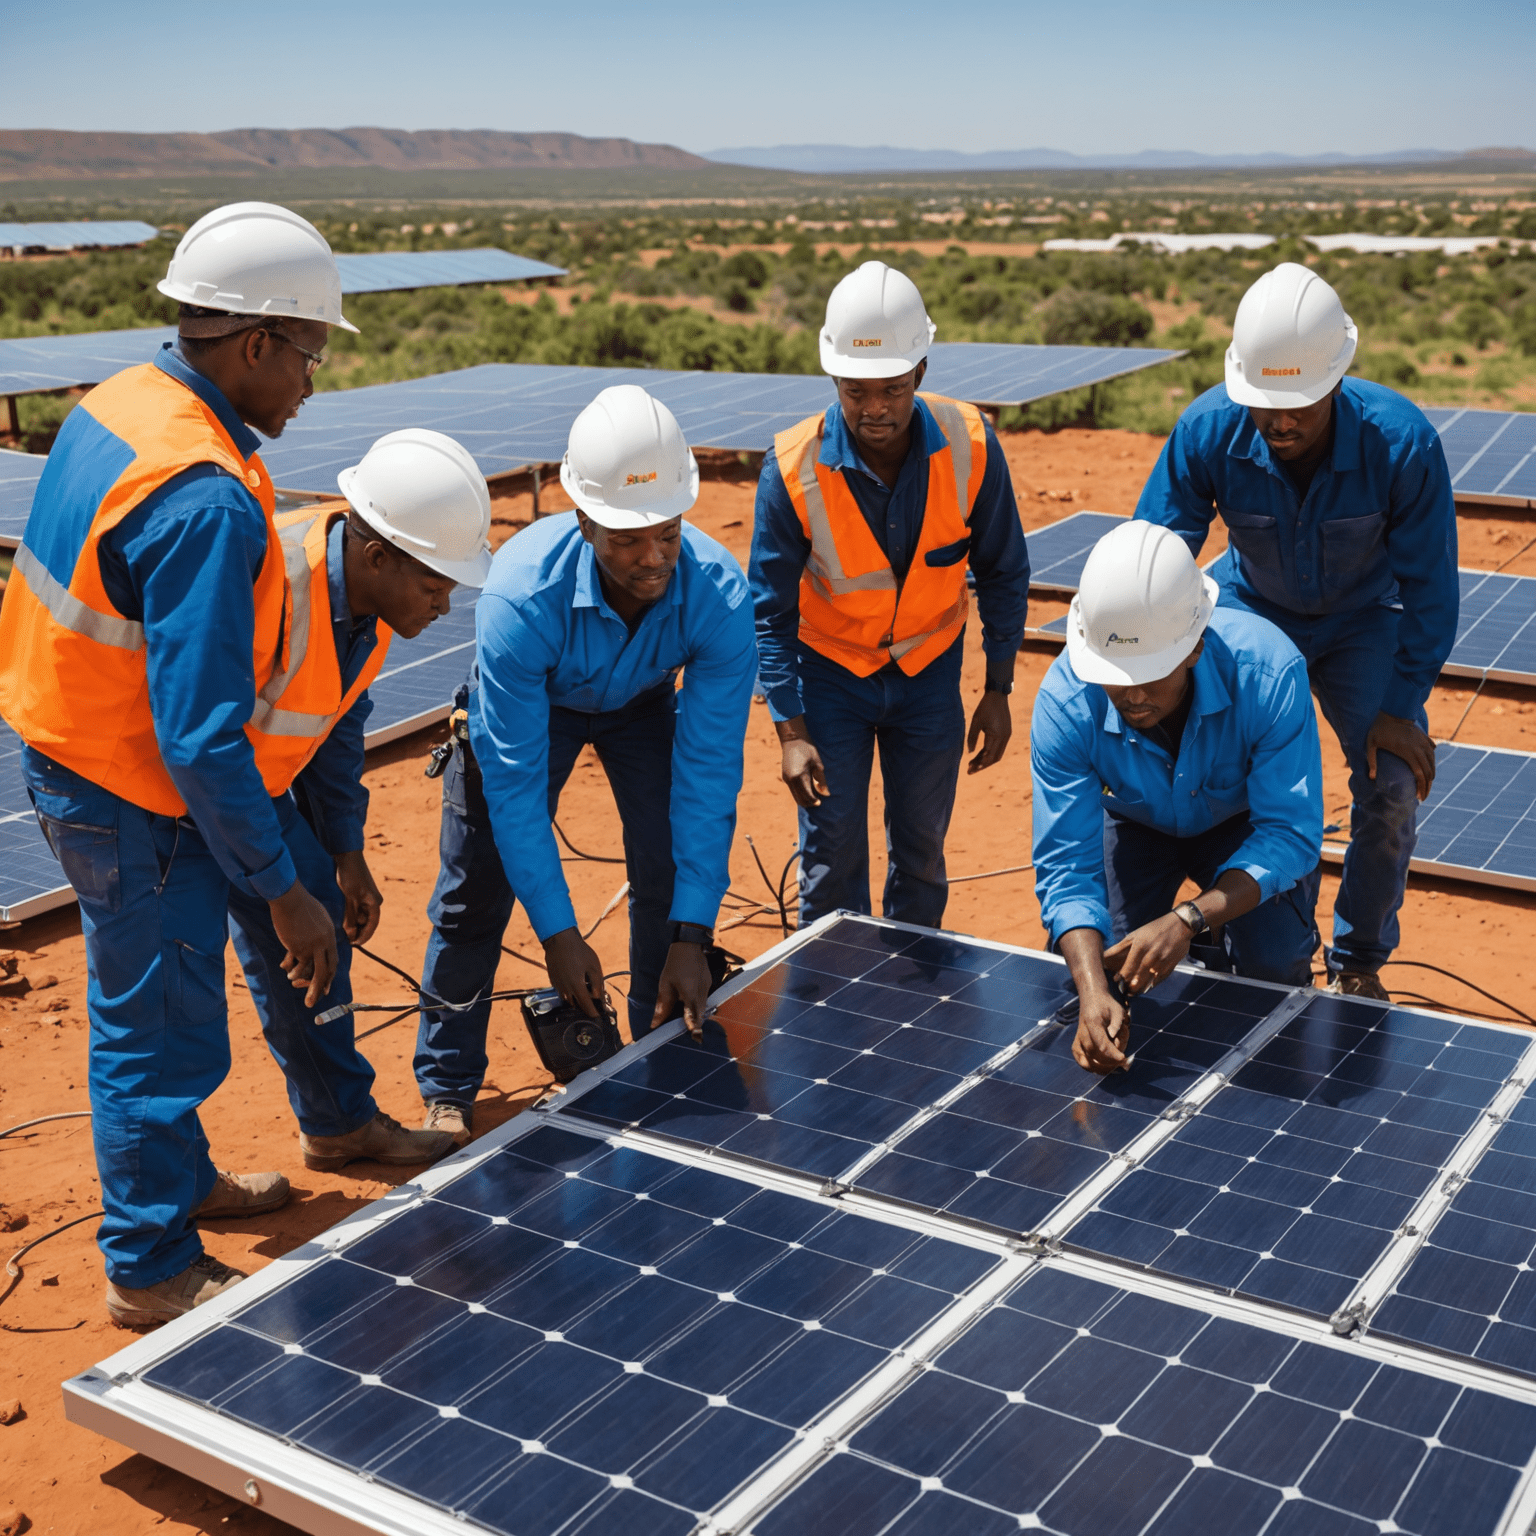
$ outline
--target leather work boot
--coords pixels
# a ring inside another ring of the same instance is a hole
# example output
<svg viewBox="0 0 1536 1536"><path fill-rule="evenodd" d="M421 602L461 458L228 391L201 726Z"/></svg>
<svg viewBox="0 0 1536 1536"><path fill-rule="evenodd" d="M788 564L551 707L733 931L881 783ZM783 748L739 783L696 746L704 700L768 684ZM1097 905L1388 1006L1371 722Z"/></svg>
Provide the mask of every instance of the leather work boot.
<svg viewBox="0 0 1536 1536"><path fill-rule="evenodd" d="M290 1193L289 1181L278 1171L241 1175L235 1175L219 1169L215 1185L207 1197L191 1214L194 1221L245 1217L276 1209L288 1200Z"/></svg>
<svg viewBox="0 0 1536 1536"><path fill-rule="evenodd" d="M471 1139L473 1111L472 1106L464 1106L446 1101L430 1101L427 1105L427 1112L424 1124L425 1130L445 1132L451 1136L455 1147L462 1147Z"/></svg>
<svg viewBox="0 0 1536 1536"><path fill-rule="evenodd" d="M432 1163L454 1149L454 1138L445 1131L433 1130L409 1131L386 1113L379 1111L372 1121L342 1136L312 1137L301 1133L300 1142L305 1167L318 1171L335 1171L354 1161L367 1159L390 1165L411 1165Z"/></svg>
<svg viewBox="0 0 1536 1536"><path fill-rule="evenodd" d="M178 1317L225 1291L246 1277L243 1273L221 1263L207 1253L179 1274L149 1287L139 1288L120 1287L109 1280L106 1289L106 1308L112 1322L119 1327L137 1329L157 1327Z"/></svg>
<svg viewBox="0 0 1536 1536"><path fill-rule="evenodd" d="M1362 997L1383 1002L1391 1002L1390 996L1376 974L1342 971L1333 976L1327 989L1330 993L1346 996Z"/></svg>

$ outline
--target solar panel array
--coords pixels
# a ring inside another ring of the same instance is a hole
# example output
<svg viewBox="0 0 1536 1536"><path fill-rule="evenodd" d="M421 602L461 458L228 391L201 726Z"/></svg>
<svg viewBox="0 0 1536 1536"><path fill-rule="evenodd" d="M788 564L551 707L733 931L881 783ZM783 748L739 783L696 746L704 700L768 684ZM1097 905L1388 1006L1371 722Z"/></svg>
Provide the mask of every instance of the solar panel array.
<svg viewBox="0 0 1536 1536"><path fill-rule="evenodd" d="M140 221L78 221L74 222L0 222L0 248L19 250L37 249L62 250L117 247L139 245L158 238L159 232L156 227Z"/></svg>
<svg viewBox="0 0 1536 1536"><path fill-rule="evenodd" d="M1460 600L1457 636L1450 656L1442 671L1451 675L1521 683L1536 683L1536 578L1461 569L1460 574Z"/></svg>
<svg viewBox="0 0 1536 1536"><path fill-rule="evenodd" d="M550 279L565 275L565 269L496 248L460 250L342 254L336 256L343 294L413 290L422 288Z"/></svg>
<svg viewBox="0 0 1536 1536"><path fill-rule="evenodd" d="M1476 501L1519 506L1536 505L1536 414L1430 407L1424 412L1439 433L1445 450L1456 496Z"/></svg>
<svg viewBox="0 0 1536 1536"><path fill-rule="evenodd" d="M19 544L30 510L34 494L46 461L44 456L16 452L0 449L0 549L13 549Z"/></svg>
<svg viewBox="0 0 1536 1536"><path fill-rule="evenodd" d="M1089 511L1082 511L1026 534L1030 565L1030 584L1032 589L1069 593L1077 591L1088 556L1099 539L1127 520L1123 515Z"/></svg>
<svg viewBox="0 0 1536 1536"><path fill-rule="evenodd" d="M189 1448L216 1443L233 1487L249 1477L281 1516L312 1530L343 1506L372 1529L406 1532L749 1532L771 1536L947 1536L951 1531L1329 1536L1393 1529L1428 1536L1523 1536L1536 1510L1536 1293L1536 1112L1521 1098L1536 1066L1536 1038L1519 1030L1187 971L1133 1009L1130 1070L1102 1080L1074 1066L1065 967L1046 956L844 915L795 937L718 996L702 1041L673 1024L186 1320L65 1385L71 1418L207 1475Z"/></svg>
<svg viewBox="0 0 1536 1536"><path fill-rule="evenodd" d="M162 345L176 339L176 328L168 326L80 334L0 339L0 396L11 396L95 385L126 368L151 361Z"/></svg>

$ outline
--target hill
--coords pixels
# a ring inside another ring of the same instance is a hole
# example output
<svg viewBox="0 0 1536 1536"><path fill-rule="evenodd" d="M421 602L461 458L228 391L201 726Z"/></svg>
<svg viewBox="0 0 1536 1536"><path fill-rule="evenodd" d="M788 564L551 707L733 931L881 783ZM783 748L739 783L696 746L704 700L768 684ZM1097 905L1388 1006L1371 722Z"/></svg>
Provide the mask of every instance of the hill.
<svg viewBox="0 0 1536 1536"><path fill-rule="evenodd" d="M156 134L73 132L58 130L0 130L0 181L72 180L90 178L264 174L275 170L354 169L471 171L517 169L612 170L636 167L683 170L705 167L708 162L679 148L618 138L592 139L569 133L514 133L485 130L427 130L419 132L368 127L341 129L242 129L210 134Z"/></svg>

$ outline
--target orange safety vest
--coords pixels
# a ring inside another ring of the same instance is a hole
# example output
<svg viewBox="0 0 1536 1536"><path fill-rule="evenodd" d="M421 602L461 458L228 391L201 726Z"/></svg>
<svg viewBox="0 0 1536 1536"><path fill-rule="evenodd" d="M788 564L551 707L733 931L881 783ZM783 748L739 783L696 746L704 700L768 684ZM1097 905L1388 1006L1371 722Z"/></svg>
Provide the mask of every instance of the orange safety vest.
<svg viewBox="0 0 1536 1536"><path fill-rule="evenodd" d="M182 471L201 463L213 463L250 488L264 509L269 550L254 584L254 675L260 682L283 668L289 594L274 517L273 485L258 456L245 461L216 415L192 390L152 364L127 369L96 387L76 408L90 419L68 424L43 476L0 612L0 713L23 740L90 781L151 812L180 817L187 809L162 761L149 704L144 628L115 609L100 577L99 541L146 498ZM273 795L288 787L269 774L257 751L265 782Z"/></svg>
<svg viewBox="0 0 1536 1536"><path fill-rule="evenodd" d="M277 521L292 598L286 662L259 691L248 729L270 793L286 790L319 748L334 725L378 675L394 634L381 620L377 622L378 641L353 683L343 691L339 662L332 638L332 616L327 568L327 542L331 527L346 511L336 508L317 510L312 507L281 515Z"/></svg>
<svg viewBox="0 0 1536 1536"><path fill-rule="evenodd" d="M818 414L775 436L775 447L782 478L811 549L799 586L800 639L858 676L868 676L893 660L907 675L915 675L948 649L960 632L968 616L967 559L963 550L948 564L930 565L926 556L967 540L971 514L985 473L987 451L984 420L975 406L925 393L922 398L947 438L947 446L930 457L924 525L906 578L899 582L841 473L819 463L825 416Z"/></svg>

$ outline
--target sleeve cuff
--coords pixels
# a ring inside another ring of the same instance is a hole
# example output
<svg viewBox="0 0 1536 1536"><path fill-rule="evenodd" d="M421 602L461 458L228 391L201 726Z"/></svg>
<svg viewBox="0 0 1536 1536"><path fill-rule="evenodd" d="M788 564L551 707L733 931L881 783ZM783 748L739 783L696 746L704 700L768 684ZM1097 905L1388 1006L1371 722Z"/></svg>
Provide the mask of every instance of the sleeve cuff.
<svg viewBox="0 0 1536 1536"><path fill-rule="evenodd" d="M1385 692L1381 705L1381 712L1404 720L1416 721L1423 708L1429 691L1399 674L1394 674Z"/></svg>
<svg viewBox="0 0 1536 1536"><path fill-rule="evenodd" d="M550 937L569 928L578 927L575 913L569 894L542 899L531 907L525 902L525 911L541 944L547 942Z"/></svg>
<svg viewBox="0 0 1536 1536"><path fill-rule="evenodd" d="M247 882L256 896L270 902L284 895L297 881L296 867L290 853L285 847L279 858L260 872L247 876Z"/></svg>
<svg viewBox="0 0 1536 1536"><path fill-rule="evenodd" d="M804 715L804 705L798 682L783 684L770 689L766 695L771 718L776 724Z"/></svg>
<svg viewBox="0 0 1536 1536"><path fill-rule="evenodd" d="M1238 855L1216 869L1213 881L1229 870L1237 870L1250 876L1259 885L1262 903L1296 884L1295 880L1286 878L1275 870L1242 857L1244 850L1240 849Z"/></svg>
<svg viewBox="0 0 1536 1536"><path fill-rule="evenodd" d="M718 919L721 898L712 892L685 889L680 886L675 889L668 921L693 924L713 929Z"/></svg>
<svg viewBox="0 0 1536 1536"><path fill-rule="evenodd" d="M1054 910L1044 918L1053 950L1065 932L1080 928L1093 928L1100 932L1107 946L1112 940L1112 931L1107 907L1097 903L1081 900L1073 900Z"/></svg>
<svg viewBox="0 0 1536 1536"><path fill-rule="evenodd" d="M983 650L986 658L1014 658L1018 653L1023 641L1023 631L1021 627L1016 635L1011 633L1000 638L993 638L983 634Z"/></svg>
<svg viewBox="0 0 1536 1536"><path fill-rule="evenodd" d="M326 852L334 857L340 854L363 851L365 844L363 819L354 817L329 820L320 830L320 839Z"/></svg>

